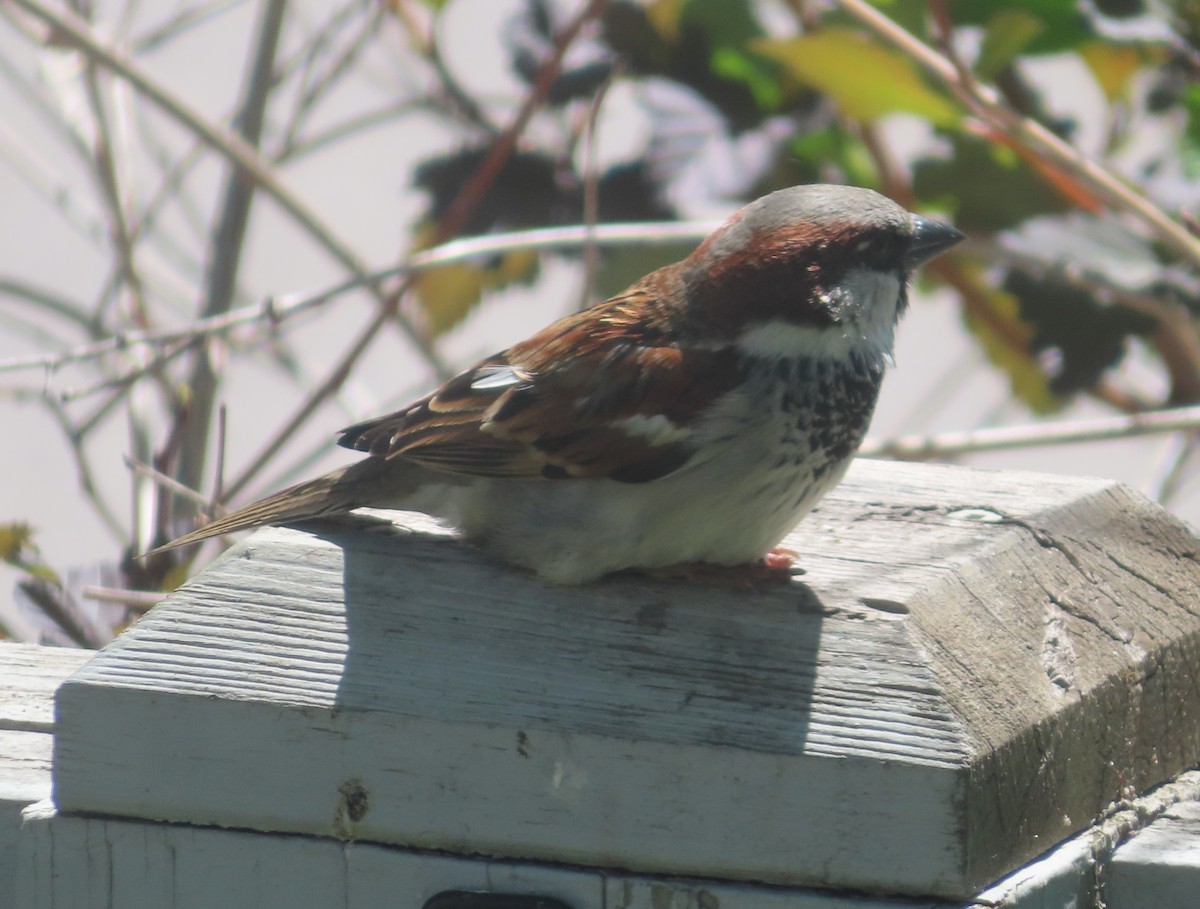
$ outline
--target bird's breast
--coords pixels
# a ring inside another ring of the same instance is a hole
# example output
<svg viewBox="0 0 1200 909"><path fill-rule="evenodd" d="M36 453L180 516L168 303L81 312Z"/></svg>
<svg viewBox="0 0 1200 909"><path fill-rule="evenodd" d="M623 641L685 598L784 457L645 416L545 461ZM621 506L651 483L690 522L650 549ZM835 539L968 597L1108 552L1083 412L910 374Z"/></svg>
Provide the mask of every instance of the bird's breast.
<svg viewBox="0 0 1200 909"><path fill-rule="evenodd" d="M796 359L776 368L781 372L778 389L775 393L781 415L782 444L807 450L835 462L851 457L863 438L870 422L882 383L883 365L868 357L854 354L844 359L832 360Z"/></svg>
<svg viewBox="0 0 1200 909"><path fill-rule="evenodd" d="M835 461L850 457L863 438L872 415L882 382L884 368L882 359L853 351L845 357L819 358L805 356L770 360L752 359L744 363L747 401L751 420L764 420L772 425L772 433L781 449L792 457L822 456Z"/></svg>

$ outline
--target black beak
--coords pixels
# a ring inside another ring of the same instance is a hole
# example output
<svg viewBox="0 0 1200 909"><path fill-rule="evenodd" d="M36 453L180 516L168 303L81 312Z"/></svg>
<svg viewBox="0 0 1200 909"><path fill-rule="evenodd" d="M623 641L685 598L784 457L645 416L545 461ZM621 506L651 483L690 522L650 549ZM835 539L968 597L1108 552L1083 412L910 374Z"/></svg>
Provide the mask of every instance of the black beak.
<svg viewBox="0 0 1200 909"><path fill-rule="evenodd" d="M905 257L905 264L912 269L918 267L966 238L964 234L948 224L913 215L915 230L911 243Z"/></svg>

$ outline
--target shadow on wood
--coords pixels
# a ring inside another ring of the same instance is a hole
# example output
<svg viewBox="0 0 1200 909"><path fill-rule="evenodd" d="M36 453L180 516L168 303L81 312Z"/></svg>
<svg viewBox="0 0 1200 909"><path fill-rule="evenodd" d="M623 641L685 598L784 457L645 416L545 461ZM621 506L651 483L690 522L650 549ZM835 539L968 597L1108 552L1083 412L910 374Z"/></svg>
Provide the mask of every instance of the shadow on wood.
<svg viewBox="0 0 1200 909"><path fill-rule="evenodd" d="M199 575L59 689L54 798L60 810L367 840L429 849L703 877L962 898L1084 826L1113 798L1165 779L1200 759L1200 571L1197 540L1178 522L1135 493L1106 481L860 461L845 482L784 544L800 552L805 581L769 591L735 591L620 577L580 589L553 588L481 557L420 516L402 515L396 529L261 530Z"/></svg>

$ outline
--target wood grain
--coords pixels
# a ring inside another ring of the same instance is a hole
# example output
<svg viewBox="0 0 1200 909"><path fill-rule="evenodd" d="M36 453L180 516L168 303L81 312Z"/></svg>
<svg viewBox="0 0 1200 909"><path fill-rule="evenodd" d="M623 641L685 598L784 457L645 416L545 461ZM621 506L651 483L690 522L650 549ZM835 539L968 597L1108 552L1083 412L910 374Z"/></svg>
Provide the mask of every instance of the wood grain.
<svg viewBox="0 0 1200 909"><path fill-rule="evenodd" d="M29 804L49 796L51 785L52 734L54 718L54 693L58 685L93 656L90 652L61 648L44 647L0 641L0 755L0 906L10 905L16 870L17 841L21 827L21 813Z"/></svg>
<svg viewBox="0 0 1200 909"><path fill-rule="evenodd" d="M619 577L582 589L554 588L487 561L421 516L403 515L401 524L258 532L180 590L60 689L54 797L62 810L324 835L446 850L678 874L952 897L965 896L1090 821L1122 788L1150 786L1200 759L1200 545L1182 525L1141 497L1109 481L860 461L845 482L787 541L809 574L775 590L740 591Z"/></svg>
<svg viewBox="0 0 1200 909"><path fill-rule="evenodd" d="M22 872L16 905L24 909L81 909L85 907L132 909L379 909L420 909L429 898L448 889L555 898L573 909L868 909L953 909L947 902L904 902L816 891L795 891L693 879L656 880L625 873L453 857L360 843L90 817L63 816L46 804L29 811L20 857Z"/></svg>

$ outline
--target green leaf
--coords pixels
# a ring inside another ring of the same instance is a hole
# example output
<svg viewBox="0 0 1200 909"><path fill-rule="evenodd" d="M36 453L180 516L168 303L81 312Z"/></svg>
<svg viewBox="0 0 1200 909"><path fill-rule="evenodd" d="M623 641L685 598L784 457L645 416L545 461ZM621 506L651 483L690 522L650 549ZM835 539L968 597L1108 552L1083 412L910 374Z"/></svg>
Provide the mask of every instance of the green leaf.
<svg viewBox="0 0 1200 909"><path fill-rule="evenodd" d="M964 279L969 281L973 292L964 295L963 319L968 331L974 336L989 361L1008 376L1012 394L1035 413L1044 414L1060 409L1063 402L1054 395L1032 349L1034 330L1021 319L1020 301L1013 295L995 287L991 279L980 270L964 269Z"/></svg>
<svg viewBox="0 0 1200 909"><path fill-rule="evenodd" d="M1034 276L1012 269L1005 277L1001 288L1019 301L1021 320L1035 329L1031 349L1036 353L1051 351L1057 354L1042 371L1049 372L1048 387L1055 396L1065 396L1094 387L1106 370L1118 365L1125 355L1130 338L1152 330L1156 324L1153 318L1118 305L1105 305L1088 292L1049 273Z"/></svg>
<svg viewBox="0 0 1200 909"><path fill-rule="evenodd" d="M782 92L777 72L764 65L762 61L732 47L717 48L713 53L711 62L713 73L720 77L741 82L747 86L754 98L759 109L765 111L777 110L782 102Z"/></svg>
<svg viewBox="0 0 1200 909"><path fill-rule="evenodd" d="M503 288L515 283L528 284L536 280L539 270L539 257L535 250L514 250L495 257L484 263L458 263L441 266L419 272L412 278L415 295L423 314L425 326L433 337L439 337L454 328L465 319L489 292ZM426 224L415 230L415 249L426 248L433 233L432 225Z"/></svg>
<svg viewBox="0 0 1200 909"><path fill-rule="evenodd" d="M721 79L744 84L754 99L756 107L762 111L776 111L783 102L777 63L746 52L750 42L764 35L746 0L687 0L674 11L678 18L676 33L681 38L680 29L690 30L692 40L701 35L703 45L710 49L709 66L713 75Z"/></svg>
<svg viewBox="0 0 1200 909"><path fill-rule="evenodd" d="M751 40L762 36L763 32L746 0L688 0L681 11L681 21L684 25L698 28L703 31L711 47L742 47Z"/></svg>
<svg viewBox="0 0 1200 909"><path fill-rule="evenodd" d="M861 139L837 125L830 125L825 128L804 133L791 140L787 147L792 168L797 172L795 178L787 180L785 186L801 182L824 182L829 180L829 166L834 165L840 169L842 182L866 186L878 185L879 175L873 158Z"/></svg>
<svg viewBox="0 0 1200 909"><path fill-rule="evenodd" d="M913 185L918 196L937 207L955 212L955 225L966 231L992 232L1011 227L1035 215L1070 210L1071 203L1022 163L1009 149L991 146L983 141L955 135L951 140L954 155L948 159L928 159L917 162L913 170Z"/></svg>
<svg viewBox="0 0 1200 909"><path fill-rule="evenodd" d="M1028 54L1046 54L1075 50L1083 42L1095 36L1087 17L1081 12L1077 0L1006 0L1002 4L992 0L955 0L950 9L955 26L975 25L987 28L994 17L1006 13L1021 13L1033 15L1043 26L1028 42L1021 52Z"/></svg>
<svg viewBox="0 0 1200 909"><path fill-rule="evenodd" d="M61 583L57 573L42 560L39 550L33 540L33 528L25 522L14 522L0 526L0 560L36 579L57 585Z"/></svg>
<svg viewBox="0 0 1200 909"><path fill-rule="evenodd" d="M1028 220L1002 238L1004 248L1018 254L1022 259L1039 263L1039 269L1046 273L1070 273L1098 280L1104 284L1134 295L1150 295L1163 288L1165 274L1151 242L1135 233L1122 221L1073 211L1064 216L1045 216Z"/></svg>
<svg viewBox="0 0 1200 909"><path fill-rule="evenodd" d="M889 113L904 112L922 116L936 125L946 127L954 125L959 119L958 109L951 101L927 85L908 58L853 31L831 28L813 34L791 39L766 39L752 42L751 47L758 52L783 64L788 75L800 82L823 92L833 98L847 115L859 120L870 121Z"/></svg>
<svg viewBox="0 0 1200 909"><path fill-rule="evenodd" d="M1126 95L1132 78L1142 67L1145 57L1139 48L1096 41L1089 42L1080 48L1080 55L1092 73L1109 102L1113 102Z"/></svg>
<svg viewBox="0 0 1200 909"><path fill-rule="evenodd" d="M927 33L927 25L929 18L928 0L870 0L871 4L886 13L888 17L911 33L919 37L925 37Z"/></svg>
<svg viewBox="0 0 1200 909"><path fill-rule="evenodd" d="M639 244L624 246L608 251L601 259L592 290L601 300L610 297L622 291L647 274L670 263L683 259L694 250L696 243L681 242L677 244Z"/></svg>
<svg viewBox="0 0 1200 909"><path fill-rule="evenodd" d="M645 9L646 17L662 41L674 43L679 40L683 10L689 0L653 0Z"/></svg>
<svg viewBox="0 0 1200 909"><path fill-rule="evenodd" d="M1020 9L1006 9L996 13L988 22L975 68L980 79L990 81L1016 58L1046 26L1041 18L1028 11Z"/></svg>
<svg viewBox="0 0 1200 909"><path fill-rule="evenodd" d="M31 526L24 522L14 522L6 525L0 525L0 559L11 564L13 560L19 558L21 551L32 543L33 531Z"/></svg>
<svg viewBox="0 0 1200 909"><path fill-rule="evenodd" d="M1190 180L1200 179L1200 85L1193 84L1186 87L1181 96L1182 106L1187 112L1187 122L1180 145L1179 156L1184 176Z"/></svg>

